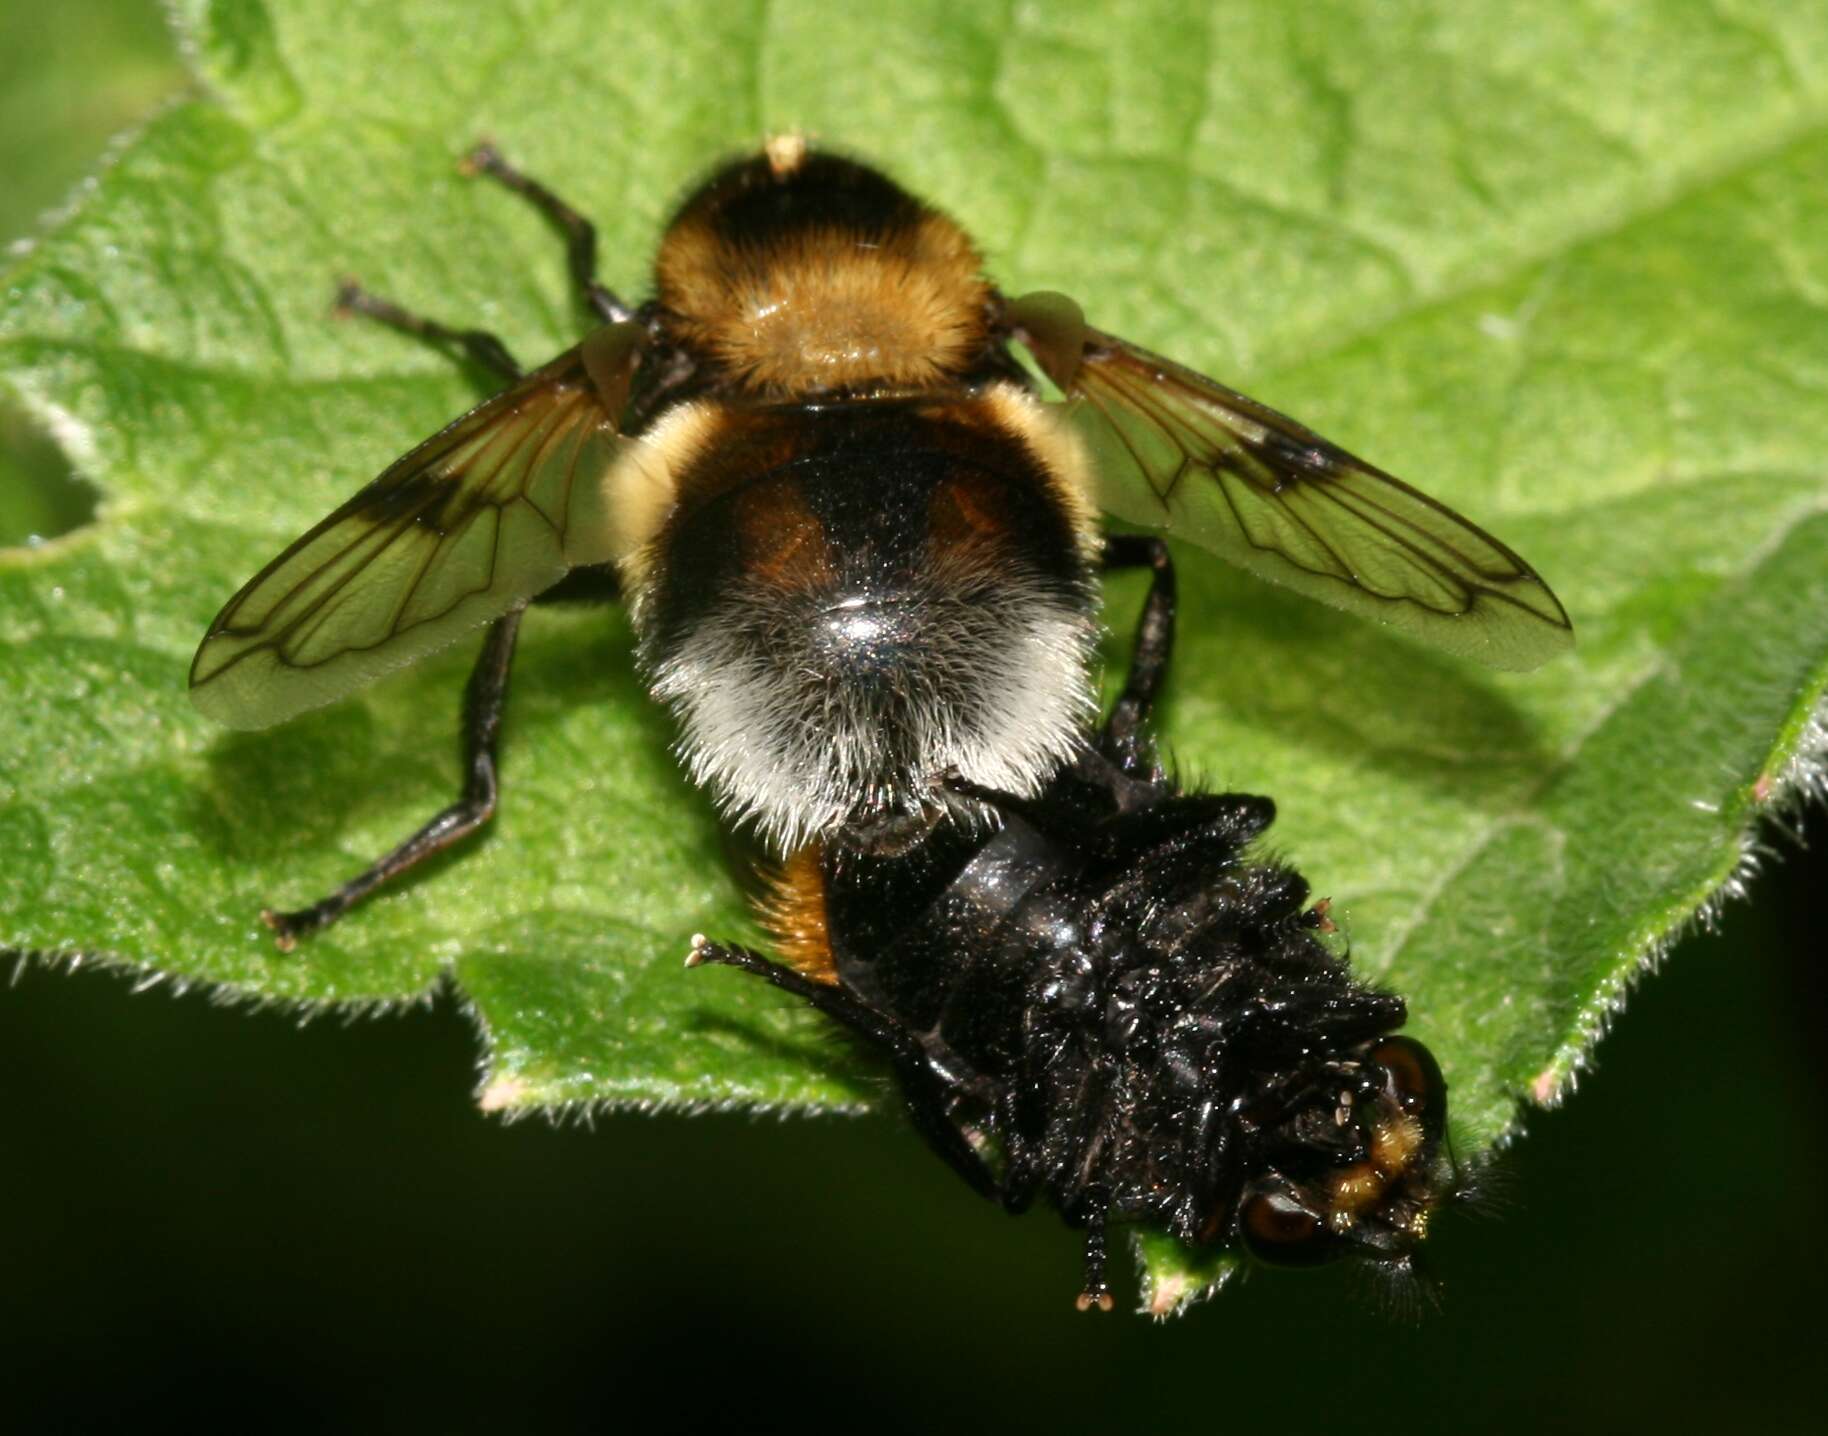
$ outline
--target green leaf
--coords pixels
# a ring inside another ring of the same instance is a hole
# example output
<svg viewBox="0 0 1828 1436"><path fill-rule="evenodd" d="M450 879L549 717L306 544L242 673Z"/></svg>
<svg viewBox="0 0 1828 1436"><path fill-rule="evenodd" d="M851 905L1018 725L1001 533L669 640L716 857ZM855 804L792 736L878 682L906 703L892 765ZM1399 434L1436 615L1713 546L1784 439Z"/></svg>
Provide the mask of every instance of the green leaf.
<svg viewBox="0 0 1828 1436"><path fill-rule="evenodd" d="M349 13L326 0L182 0L178 19L206 96L167 110L125 147L76 211L11 271L0 297L0 387L54 431L105 496L98 522L42 547L0 551L0 638L8 692L0 769L0 946L87 955L272 1002L398 1004L453 982L486 1033L485 1106L583 1102L858 1107L879 1088L809 1012L733 972L680 972L689 933L756 936L708 803L675 770L667 721L640 693L619 614L538 611L527 620L507 738L504 811L489 836L285 958L254 919L259 907L316 897L455 793L460 651L273 732L231 736L202 722L182 693L188 657L215 609L258 564L475 395L469 377L395 333L327 318L333 280L344 273L431 314L496 330L528 362L558 351L582 329L555 236L510 196L459 177L455 159L482 133L600 221L605 280L634 295L671 198L709 160L788 126L876 158L979 235L1004 286L1072 292L1095 323L1206 370L1302 418L1491 527L1545 573L1578 624L1577 654L1529 676L1480 672L1183 554L1183 635L1164 733L1187 771L1279 799L1276 844L1336 903L1361 970L1401 992L1451 1080L1458 1147L1474 1155L1516 1131L1521 1104L1557 1102L1643 965L1740 872L1759 818L1817 771L1828 638L1828 21L1784 0L1503 6L1358 0L1017 7L915 0L893 7L404 3ZM1223 1271L1150 1240L1153 1308L1169 1310ZM1140 589L1112 583L1113 622L1126 627Z"/></svg>

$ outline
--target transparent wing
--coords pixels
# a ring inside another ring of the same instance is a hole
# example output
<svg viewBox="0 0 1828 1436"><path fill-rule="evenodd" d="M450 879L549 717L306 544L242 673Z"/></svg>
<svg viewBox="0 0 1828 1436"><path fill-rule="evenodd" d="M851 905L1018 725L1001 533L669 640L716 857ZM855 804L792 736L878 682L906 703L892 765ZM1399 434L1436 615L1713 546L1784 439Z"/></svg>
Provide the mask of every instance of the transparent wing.
<svg viewBox="0 0 1828 1436"><path fill-rule="evenodd" d="M265 567L222 608L197 651L189 677L193 700L207 716L237 729L263 727L339 698L395 668L413 662L538 595L579 564L603 561L609 528L603 483L623 442L616 430L618 383L637 352L638 335L602 331L481 405L404 456Z"/></svg>
<svg viewBox="0 0 1828 1436"><path fill-rule="evenodd" d="M1573 630L1564 608L1536 572L1513 550L1452 510L1282 415L1180 365L1084 325L1073 302L1057 295L1032 295L1010 304L1011 323L1050 377L1070 396L1073 419L1094 449L1102 507L1122 519L1189 539L1263 578L1349 612L1403 629L1445 651L1505 669L1531 669L1571 647Z"/></svg>

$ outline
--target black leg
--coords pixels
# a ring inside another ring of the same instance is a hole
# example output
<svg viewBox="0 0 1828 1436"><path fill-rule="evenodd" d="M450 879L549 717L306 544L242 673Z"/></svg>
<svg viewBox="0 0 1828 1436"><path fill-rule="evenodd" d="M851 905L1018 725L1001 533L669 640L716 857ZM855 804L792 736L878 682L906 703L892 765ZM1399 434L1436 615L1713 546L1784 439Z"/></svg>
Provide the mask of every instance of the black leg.
<svg viewBox="0 0 1828 1436"><path fill-rule="evenodd" d="M261 918L274 932L281 951L292 951L298 939L330 924L379 887L476 830L493 815L499 796L496 750L521 612L517 609L492 623L467 684L463 729L466 782L459 798L386 856L324 898L303 909L287 912L263 910ZM351 279L340 283L335 306L339 314L361 314L442 348L453 349L501 379L516 380L524 372L500 339L485 331L456 329L425 318L368 292Z"/></svg>
<svg viewBox="0 0 1828 1436"><path fill-rule="evenodd" d="M966 778L955 769L950 769L942 776L942 785L949 793L978 802L1002 814L1021 817L1042 832L1053 832L1058 824L1058 816L1039 799L1031 799L976 783Z"/></svg>
<svg viewBox="0 0 1828 1436"><path fill-rule="evenodd" d="M1098 1310L1106 1313L1114 1308L1114 1300L1108 1286L1106 1271L1108 1253L1107 1242L1107 1198L1101 1191L1092 1196L1093 1205L1087 1215L1084 1249L1084 1285L1074 1304L1079 1311Z"/></svg>
<svg viewBox="0 0 1828 1436"><path fill-rule="evenodd" d="M487 174L510 189L524 196L566 232L570 271L590 310L605 323L628 322L635 312L596 279L596 232L591 223L547 188L510 166L490 142L479 143L463 162L466 172Z"/></svg>
<svg viewBox="0 0 1828 1436"><path fill-rule="evenodd" d="M923 1054L918 1060L899 1060L895 1063L910 1120L932 1149L979 1195L1016 1211L1027 1205L1028 1192L1014 1193L998 1179L951 1118L945 1096Z"/></svg>
<svg viewBox="0 0 1828 1436"><path fill-rule="evenodd" d="M507 380L519 379L523 371L501 340L486 331L454 329L414 314L389 301L369 293L353 280L344 280L339 286L335 306L338 314L361 314L444 348L456 348L476 364Z"/></svg>
<svg viewBox="0 0 1828 1436"><path fill-rule="evenodd" d="M1173 645L1176 602L1176 586L1172 559L1166 543L1160 538L1131 535L1107 536L1104 560L1106 569L1148 567L1153 571L1152 583L1140 617L1129 675L1124 689L1105 724L1104 741L1107 752L1126 773L1148 765L1149 744L1143 732L1166 672Z"/></svg>
<svg viewBox="0 0 1828 1436"><path fill-rule="evenodd" d="M1008 1083L998 1095L996 1103L997 1132L1005 1160L1000 1195L1003 1208L1011 1214L1021 1214L1029 1208L1042 1181L1038 1166L1040 1155L1025 1132L1040 1130L1041 1125L1023 1119L1031 1111L1039 1089L1031 1077L1021 1081Z"/></svg>
<svg viewBox="0 0 1828 1436"><path fill-rule="evenodd" d="M467 685L463 732L466 778L461 796L385 857L323 899L303 909L290 912L262 911L261 918L276 934L280 950L291 951L298 938L330 924L371 892L478 829L494 815L499 793L496 752L507 693L509 674L523 610L517 608L493 622Z"/></svg>
<svg viewBox="0 0 1828 1436"><path fill-rule="evenodd" d="M535 597L532 602L538 606L577 603L603 604L618 601L621 596L621 585L618 571L613 563L575 567L550 588Z"/></svg>
<svg viewBox="0 0 1828 1436"><path fill-rule="evenodd" d="M979 1194L991 1200L1003 1200L1003 1192L994 1174L949 1117L944 1092L917 1037L857 999L849 990L837 984L822 982L744 947L710 942L696 935L685 964L692 968L707 962L739 968L799 997L891 1055L911 1120L928 1144Z"/></svg>
<svg viewBox="0 0 1828 1436"><path fill-rule="evenodd" d="M711 941L695 934L685 964L690 969L707 963L738 968L800 998L898 1059L919 1054L919 1043L903 1029L888 1021L842 986L818 980L745 947Z"/></svg>

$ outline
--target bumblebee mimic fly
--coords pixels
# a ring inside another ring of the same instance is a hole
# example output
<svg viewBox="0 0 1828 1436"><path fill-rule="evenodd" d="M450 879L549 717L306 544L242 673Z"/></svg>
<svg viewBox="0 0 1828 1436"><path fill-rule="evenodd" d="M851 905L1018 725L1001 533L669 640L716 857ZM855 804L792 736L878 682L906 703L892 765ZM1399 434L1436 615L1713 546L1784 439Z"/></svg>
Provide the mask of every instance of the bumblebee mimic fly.
<svg viewBox="0 0 1828 1436"><path fill-rule="evenodd" d="M784 865L762 910L784 961L696 937L687 963L734 965L805 999L889 1060L915 1128L973 1189L1017 1213L1042 1196L1085 1235L1080 1309L1110 1309L1106 1229L1117 1223L1146 1223L1195 1246L1239 1246L1261 1263L1297 1266L1356 1256L1406 1275L1434 1211L1458 1180L1446 1150L1446 1081L1423 1044L1392 1033L1406 1018L1402 998L1364 986L1321 938L1333 925L1296 871L1247 852L1275 815L1268 798L1184 791L1158 767L1141 729L1172 645L1173 573L1160 540L1121 539L1156 570L1128 686L1109 718L1035 796L992 793L953 775L953 785L997 812L995 827L942 823L897 855L814 842Z"/></svg>
<svg viewBox="0 0 1828 1436"><path fill-rule="evenodd" d="M497 802L496 741L522 614L529 603L590 590L627 601L645 680L678 719L682 760L726 812L784 854L810 843L884 856L916 843L949 814L985 812L956 783L1032 800L1079 751L1091 720L1099 571L1135 561L1131 548L1102 538L1099 511L1184 538L1272 581L1458 653L1515 670L1540 664L1570 643L1568 616L1527 562L1464 518L1274 411L1088 323L1076 304L1056 293L1008 297L984 277L978 252L962 228L867 165L784 138L716 170L690 194L663 232L649 301L629 306L595 279L595 232L584 218L485 144L468 164L529 199L568 234L572 277L599 327L555 359L525 373L493 335L443 326L348 285L341 303L464 354L503 377L505 389L408 453L263 568L211 623L190 672L201 711L231 727L263 727L328 702L487 625L465 703L465 791L414 836L333 894L298 912L266 914L284 947L489 818ZM1044 400L1023 353L1063 397Z"/></svg>

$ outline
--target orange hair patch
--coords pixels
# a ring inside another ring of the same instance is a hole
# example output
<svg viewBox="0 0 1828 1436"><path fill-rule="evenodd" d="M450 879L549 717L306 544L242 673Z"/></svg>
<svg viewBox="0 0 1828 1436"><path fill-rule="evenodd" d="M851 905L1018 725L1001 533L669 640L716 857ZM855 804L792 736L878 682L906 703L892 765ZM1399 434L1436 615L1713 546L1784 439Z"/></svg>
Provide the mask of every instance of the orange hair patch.
<svg viewBox="0 0 1828 1436"><path fill-rule="evenodd" d="M815 843L799 849L775 871L766 875L766 891L756 900L757 915L769 932L782 962L809 978L828 984L836 984L835 961L829 939L821 846Z"/></svg>

